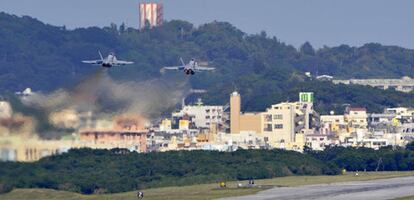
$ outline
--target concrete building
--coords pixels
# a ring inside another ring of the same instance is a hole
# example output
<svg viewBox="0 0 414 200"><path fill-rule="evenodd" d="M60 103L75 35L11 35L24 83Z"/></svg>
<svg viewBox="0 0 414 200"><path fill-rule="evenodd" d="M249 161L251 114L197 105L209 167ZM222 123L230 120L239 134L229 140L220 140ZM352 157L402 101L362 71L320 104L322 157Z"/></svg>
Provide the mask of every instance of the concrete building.
<svg viewBox="0 0 414 200"><path fill-rule="evenodd" d="M261 113L254 113L250 112L252 113L241 113L239 117L240 123L239 130L240 128L240 133L243 132L248 132L261 133L261 117L262 119Z"/></svg>
<svg viewBox="0 0 414 200"><path fill-rule="evenodd" d="M85 147L101 149L124 148L128 149L132 151L142 152L146 152L147 148L147 136L148 130L146 127L147 123L146 119L140 116L118 116L114 118L112 127L105 125L100 128L96 129L84 129L79 132L79 140L78 147Z"/></svg>
<svg viewBox="0 0 414 200"><path fill-rule="evenodd" d="M313 133L312 127L316 124L314 119L316 114L313 110L313 93L300 93L299 96L300 102L286 102L273 105L264 112L250 113L242 113L240 110L241 104L241 100L240 96L237 92L233 92L230 96L230 129L231 134L252 133L259 134L268 145L274 148L278 148L302 151L305 141L304 135L308 133Z"/></svg>
<svg viewBox="0 0 414 200"><path fill-rule="evenodd" d="M386 108L384 112L384 113L388 114L392 114L396 116L394 117L399 120L399 121L403 123L407 123L414 122L414 108L398 107L394 108Z"/></svg>
<svg viewBox="0 0 414 200"><path fill-rule="evenodd" d="M321 115L320 118L321 127L320 132L324 134L328 134L335 133L348 130L347 129L348 125L345 119L344 115Z"/></svg>
<svg viewBox="0 0 414 200"><path fill-rule="evenodd" d="M221 133L217 134L216 139L216 144L220 144L225 146L227 151L233 151L239 149L237 148L246 149L266 149L271 148L265 140L263 136L254 132L250 132L246 131L238 134L231 134Z"/></svg>
<svg viewBox="0 0 414 200"><path fill-rule="evenodd" d="M332 135L322 134L310 134L305 136L306 138L306 146L311 148L313 150L321 151L325 149L325 146L335 145L334 141L332 139L331 141Z"/></svg>
<svg viewBox="0 0 414 200"><path fill-rule="evenodd" d="M346 142L345 146L361 147L365 147L374 149L378 150L379 148L384 147L389 145L388 140L383 138L364 138L360 140L356 140L356 138L354 137L350 137L346 139L347 143Z"/></svg>
<svg viewBox="0 0 414 200"><path fill-rule="evenodd" d="M368 123L369 127L373 127L381 125L392 125L395 118L396 118L396 114L388 113L371 113L369 114L368 115Z"/></svg>
<svg viewBox="0 0 414 200"><path fill-rule="evenodd" d="M154 27L161 25L163 22L163 5L160 3L140 3L139 6L139 11L140 15L139 22L140 20L139 28L141 29L145 28L147 22L151 28Z"/></svg>
<svg viewBox="0 0 414 200"><path fill-rule="evenodd" d="M200 102L196 105L188 105L184 106L181 110L172 114L173 120L174 121L184 120L183 119L187 120L195 126L194 128L201 128L205 129L210 128L210 125L214 123L217 124L222 124L223 122L223 106L210 106L202 105L202 102Z"/></svg>
<svg viewBox="0 0 414 200"><path fill-rule="evenodd" d="M234 91L230 96L230 133L240 133L240 124L241 106L241 99L240 94L236 91Z"/></svg>
<svg viewBox="0 0 414 200"><path fill-rule="evenodd" d="M414 112L414 109L412 109L404 107L396 107L394 108L387 108L385 109L385 113L393 114L397 115L395 116L399 118L406 117L411 117L413 112Z"/></svg>
<svg viewBox="0 0 414 200"><path fill-rule="evenodd" d="M286 102L284 103L274 104L264 112L263 111L261 120L262 128L262 133L269 142L270 145L279 148L293 148L293 150L299 150L303 148L304 142L304 137L305 133L312 133L311 129L310 116L312 109L311 103L299 102Z"/></svg>
<svg viewBox="0 0 414 200"><path fill-rule="evenodd" d="M403 139L410 142L413 141L414 141L414 123L405 123L407 124L402 124L402 125L398 127L398 131L397 132L401 134Z"/></svg>
<svg viewBox="0 0 414 200"><path fill-rule="evenodd" d="M347 121L350 128L359 129L366 129L368 128L368 124L367 119L368 118L367 111L365 108L353 107L347 107L345 111L345 115L344 116L346 121Z"/></svg>
<svg viewBox="0 0 414 200"><path fill-rule="evenodd" d="M414 90L414 79L411 78L407 76L406 76L399 79L359 79L339 80L333 80L334 85L335 84L350 84L363 85L375 87L381 89L388 89L392 88L398 91L405 92L410 92Z"/></svg>
<svg viewBox="0 0 414 200"><path fill-rule="evenodd" d="M172 121L169 119L163 119L161 122L160 127L159 125L159 130L162 131L168 131L172 130Z"/></svg>
<svg viewBox="0 0 414 200"><path fill-rule="evenodd" d="M41 140L37 137L8 136L0 137L0 160L4 161L8 161L31 162L36 161L44 157L62 153L68 151L73 145L72 141L68 140Z"/></svg>
<svg viewBox="0 0 414 200"><path fill-rule="evenodd" d="M132 151L142 152L146 152L147 131L143 130L122 130L124 131L116 130L82 130L79 134L80 139L79 142L79 146L82 147L101 149L126 148Z"/></svg>
<svg viewBox="0 0 414 200"><path fill-rule="evenodd" d="M238 134L242 132L250 132L261 133L261 113L242 113L241 110L241 98L239 93L235 91L230 96L230 133L234 134Z"/></svg>
<svg viewBox="0 0 414 200"><path fill-rule="evenodd" d="M6 101L0 101L0 119L8 119L12 117L12 113L13 113L10 103Z"/></svg>
<svg viewBox="0 0 414 200"><path fill-rule="evenodd" d="M263 127L262 131L263 135L266 135L271 143L289 143L295 141L295 124L296 112L295 107L297 106L290 103L279 103L272 106L265 111L267 112L262 113L262 127Z"/></svg>
<svg viewBox="0 0 414 200"><path fill-rule="evenodd" d="M21 128L18 129L18 134L8 134L0 136L0 160L29 162L38 160L44 157L62 153L67 151L72 148L80 148L84 147L101 149L124 148L134 151L141 152L146 152L147 143L146 145L148 131L146 128L146 120L139 116L121 116L115 117L111 126L107 125L98 128L81 130L77 135L67 136L60 140L44 140L39 138L33 134L25 134L26 126L31 132L33 129L31 120L23 118L15 118L8 123L18 124Z"/></svg>

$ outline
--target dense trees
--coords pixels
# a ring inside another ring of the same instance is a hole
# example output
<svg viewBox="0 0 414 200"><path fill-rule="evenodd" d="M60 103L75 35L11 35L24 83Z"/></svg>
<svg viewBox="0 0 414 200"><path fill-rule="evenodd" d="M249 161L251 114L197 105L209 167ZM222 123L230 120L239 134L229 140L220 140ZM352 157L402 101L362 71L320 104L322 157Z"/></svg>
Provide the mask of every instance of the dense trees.
<svg viewBox="0 0 414 200"><path fill-rule="evenodd" d="M383 148L379 150L375 150L368 148L356 148L334 147L330 147L323 151L316 152L308 151L308 154L324 162L337 166L337 167L353 171L391 171L414 170L414 152L410 149L413 145L412 143L408 145L406 149L387 147Z"/></svg>
<svg viewBox="0 0 414 200"><path fill-rule="evenodd" d="M186 21L174 20L152 29L138 30L112 24L110 27L102 28L93 27L68 30L64 27L46 25L35 19L28 17L19 17L0 13L0 80L0 92L21 90L31 86L34 90L51 91L61 87L73 87L80 80L98 69L81 64L79 60L98 58L97 50L107 53L114 50L121 58L134 61L137 66L109 70L110 75L118 81L139 80L170 77L171 74L163 75L159 73L162 66L179 64L178 58L182 57L186 60L193 57L208 61L218 69L215 74L201 73L188 79L189 87L206 89L210 92L203 97L207 103L222 104L227 102L229 93L235 89L240 90L243 97L243 110L262 110L267 106L278 101L296 100L297 93L290 93L310 88L316 93L317 107L322 112L332 109L341 110L337 105L345 103L362 105L366 103L370 111L377 111L386 106L401 105L414 106L413 95L404 95L398 92L383 92L377 89L357 86L351 88L316 82L309 83L305 81L304 72L310 71L314 74L327 74L343 78L393 77L414 76L414 51L394 46L383 46L379 44L367 44L361 47L352 47L345 45L331 48L327 47L316 50L307 41L298 50L281 42L275 37L269 38L265 32L253 35L246 34L230 24L222 22L214 22L195 27ZM174 79L186 79L182 75ZM347 92L341 92L345 88Z"/></svg>
<svg viewBox="0 0 414 200"><path fill-rule="evenodd" d="M215 182L221 180L243 180L251 178L267 178L291 175L308 175L335 174L339 173L339 168L330 166L310 156L294 152L279 150L241 150L234 152L198 151L171 151L173 152L139 154L120 149L106 150L77 149L58 156L48 157L34 163L0 162L0 183L7 183L15 187L28 187L51 188L79 192L87 194L99 192L120 192L149 187L186 185L190 184Z"/></svg>
<svg viewBox="0 0 414 200"><path fill-rule="evenodd" d="M133 153L125 149L102 150L80 149L75 149L61 155L43 158L39 161L32 163L0 162L0 193L9 191L13 188L50 188L78 192L87 194L104 192L109 193L127 191L143 188L152 187L185 185L203 183L210 183L222 180L244 180L252 178L258 179L292 175L334 175L339 174L341 168L351 171L381 171L414 170L414 152L410 148L414 145L410 144L406 149L386 147L379 150L364 148L329 147L324 151L313 151L307 147L304 154L298 152L279 150L240 150L233 152L201 151L184 151L156 152L144 154Z"/></svg>

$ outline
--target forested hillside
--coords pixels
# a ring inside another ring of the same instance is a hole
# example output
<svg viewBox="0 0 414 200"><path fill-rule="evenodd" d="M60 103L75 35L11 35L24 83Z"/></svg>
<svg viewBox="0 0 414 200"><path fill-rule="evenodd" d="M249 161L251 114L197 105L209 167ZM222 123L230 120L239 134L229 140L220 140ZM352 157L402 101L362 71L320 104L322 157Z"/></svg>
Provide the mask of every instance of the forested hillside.
<svg viewBox="0 0 414 200"><path fill-rule="evenodd" d="M348 87L313 81L306 81L303 74L307 71L317 74L327 74L342 78L367 78L371 77L398 78L402 76L414 76L414 51L394 46L383 46L379 44L367 44L361 47L350 47L346 45L331 48L327 47L316 50L307 42L299 49L281 42L275 37L268 37L265 32L252 35L244 33L227 22L213 22L196 27L187 22L176 20L166 22L163 26L139 31L135 29L114 25L104 28L93 27L68 30L63 27L50 26L30 17L21 17L0 13L0 93L13 92L29 87L39 91L49 92L62 87L73 87L78 81L96 71L97 67L81 64L81 60L99 58L97 51L101 50L104 54L115 51L119 58L134 61L135 66L108 69L108 73L117 81L161 79L173 75L160 73L160 68L167 65L178 65L180 56L187 60L192 57L206 61L218 69L213 73L199 73L192 77L178 76L174 78L187 79L190 87L208 90L208 94L202 96L207 103L222 104L228 102L228 93L237 88L243 96L243 110L263 110L269 105L278 101L297 100L297 92L306 90L315 92L318 110L322 112L333 110L342 111L344 103L367 106L370 111L379 111L385 106L414 105L414 94L404 94L393 91L384 92L373 88L356 86Z"/></svg>

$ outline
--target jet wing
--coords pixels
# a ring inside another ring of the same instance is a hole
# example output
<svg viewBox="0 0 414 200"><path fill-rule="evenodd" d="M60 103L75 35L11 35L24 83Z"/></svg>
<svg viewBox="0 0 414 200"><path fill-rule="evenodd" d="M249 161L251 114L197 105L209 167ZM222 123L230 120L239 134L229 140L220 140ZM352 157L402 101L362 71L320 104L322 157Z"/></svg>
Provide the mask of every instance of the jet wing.
<svg viewBox="0 0 414 200"><path fill-rule="evenodd" d="M104 62L101 60L85 60L87 61L82 61L82 63L91 64L96 65L100 65Z"/></svg>
<svg viewBox="0 0 414 200"><path fill-rule="evenodd" d="M195 69L199 71L212 71L216 69L213 67L198 66L197 66Z"/></svg>
<svg viewBox="0 0 414 200"><path fill-rule="evenodd" d="M164 67L161 69L172 70L183 70L184 68L184 66L166 66L168 67Z"/></svg>
<svg viewBox="0 0 414 200"><path fill-rule="evenodd" d="M116 65L127 65L132 64L135 62L127 61L117 60L116 63Z"/></svg>

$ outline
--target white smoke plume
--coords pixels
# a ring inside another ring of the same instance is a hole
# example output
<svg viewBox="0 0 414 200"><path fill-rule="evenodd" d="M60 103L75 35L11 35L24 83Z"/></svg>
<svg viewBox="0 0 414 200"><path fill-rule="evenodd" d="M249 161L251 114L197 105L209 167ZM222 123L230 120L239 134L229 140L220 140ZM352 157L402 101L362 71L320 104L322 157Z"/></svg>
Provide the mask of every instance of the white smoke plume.
<svg viewBox="0 0 414 200"><path fill-rule="evenodd" d="M44 94L36 93L24 99L23 103L27 105L44 109L48 113L68 108L77 110L79 112L86 112L91 111L99 117L110 117L121 114L134 114L141 115L148 118L153 119L161 116L161 114L171 110L186 94L188 90L186 81L179 82L162 79L156 79L145 81L117 81L112 79L104 68L95 73L82 81L74 88L70 90L62 89L57 90L49 94Z"/></svg>

